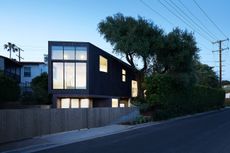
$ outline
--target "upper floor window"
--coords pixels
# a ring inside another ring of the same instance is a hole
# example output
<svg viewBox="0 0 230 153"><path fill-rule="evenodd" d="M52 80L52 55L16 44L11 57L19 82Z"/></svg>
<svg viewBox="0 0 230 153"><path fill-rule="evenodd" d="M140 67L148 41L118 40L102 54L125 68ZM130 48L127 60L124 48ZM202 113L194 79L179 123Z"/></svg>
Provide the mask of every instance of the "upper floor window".
<svg viewBox="0 0 230 153"><path fill-rule="evenodd" d="M87 60L87 48L85 47L76 47L76 60Z"/></svg>
<svg viewBox="0 0 230 153"><path fill-rule="evenodd" d="M71 60L86 61L87 59L87 47L73 46L52 46L51 51L52 49L52 59L55 60Z"/></svg>
<svg viewBox="0 0 230 153"><path fill-rule="evenodd" d="M63 47L61 46L52 46L52 59L62 60L63 58Z"/></svg>
<svg viewBox="0 0 230 153"><path fill-rule="evenodd" d="M122 82L126 82L126 70L122 69Z"/></svg>
<svg viewBox="0 0 230 153"><path fill-rule="evenodd" d="M24 77L31 77L31 67L24 67Z"/></svg>
<svg viewBox="0 0 230 153"><path fill-rule="evenodd" d="M132 93L132 97L137 97L138 93L138 88L137 81L133 80L132 79L131 85Z"/></svg>
<svg viewBox="0 0 230 153"><path fill-rule="evenodd" d="M106 58L102 56L99 56L99 70L102 72L108 72L108 62Z"/></svg>
<svg viewBox="0 0 230 153"><path fill-rule="evenodd" d="M75 58L75 48L72 46L64 46L64 60L74 60Z"/></svg>

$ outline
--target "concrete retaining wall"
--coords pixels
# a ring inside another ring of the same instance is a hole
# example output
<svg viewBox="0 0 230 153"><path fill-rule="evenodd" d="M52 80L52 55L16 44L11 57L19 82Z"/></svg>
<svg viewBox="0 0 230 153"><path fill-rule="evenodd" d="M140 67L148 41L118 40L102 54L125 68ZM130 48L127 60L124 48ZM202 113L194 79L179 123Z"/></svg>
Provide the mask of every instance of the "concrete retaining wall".
<svg viewBox="0 0 230 153"><path fill-rule="evenodd" d="M72 130L102 126L114 123L114 121L117 121L127 115L128 120L134 120L139 113L133 113L135 112L139 112L137 108L90 108L88 109L24 109L0 110L0 143L2 143L16 140L38 136L60 132L68 131Z"/></svg>

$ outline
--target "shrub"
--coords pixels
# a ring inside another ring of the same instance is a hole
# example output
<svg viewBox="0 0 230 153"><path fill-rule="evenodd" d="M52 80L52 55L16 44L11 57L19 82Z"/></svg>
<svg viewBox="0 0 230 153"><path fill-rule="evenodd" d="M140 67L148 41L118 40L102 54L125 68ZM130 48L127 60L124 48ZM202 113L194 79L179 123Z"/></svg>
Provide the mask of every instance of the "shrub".
<svg viewBox="0 0 230 153"><path fill-rule="evenodd" d="M193 80L185 75L182 74L178 76L164 74L162 75L157 75L153 77L146 78L147 89L146 96L146 102L152 110L153 114L153 118L156 120L160 120L178 116L200 112L216 109L223 107L224 103L225 93L222 89L212 88L198 85L194 86L189 82ZM180 79L182 78L185 76L185 79Z"/></svg>
<svg viewBox="0 0 230 153"><path fill-rule="evenodd" d="M13 79L6 76L1 72L0 73L0 102L6 102L13 101L17 101L19 97L20 93L20 88L17 82Z"/></svg>

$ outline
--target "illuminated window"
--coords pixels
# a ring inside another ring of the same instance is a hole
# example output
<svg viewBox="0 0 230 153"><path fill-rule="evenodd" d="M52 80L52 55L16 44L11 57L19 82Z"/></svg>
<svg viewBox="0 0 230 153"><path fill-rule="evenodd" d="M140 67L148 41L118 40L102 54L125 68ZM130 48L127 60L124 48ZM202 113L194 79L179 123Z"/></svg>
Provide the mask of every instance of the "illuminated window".
<svg viewBox="0 0 230 153"><path fill-rule="evenodd" d="M87 80L86 74L87 76L86 71L86 63L76 63L76 89L86 89L86 78Z"/></svg>
<svg viewBox="0 0 230 153"><path fill-rule="evenodd" d="M89 108L90 107L89 103L89 99L81 99L80 102L81 102L80 107L83 108Z"/></svg>
<svg viewBox="0 0 230 153"><path fill-rule="evenodd" d="M118 99L112 99L112 106L113 108L118 107Z"/></svg>
<svg viewBox="0 0 230 153"><path fill-rule="evenodd" d="M55 62L53 64L53 89L63 89L63 63L59 63Z"/></svg>
<svg viewBox="0 0 230 153"><path fill-rule="evenodd" d="M61 101L61 108L70 108L70 98L62 98Z"/></svg>
<svg viewBox="0 0 230 153"><path fill-rule="evenodd" d="M125 82L126 82L126 70L122 69L122 81Z"/></svg>
<svg viewBox="0 0 230 153"><path fill-rule="evenodd" d="M125 107L125 105L126 104L122 103L118 106L123 107Z"/></svg>
<svg viewBox="0 0 230 153"><path fill-rule="evenodd" d="M87 48L85 47L76 47L76 60L87 60Z"/></svg>
<svg viewBox="0 0 230 153"><path fill-rule="evenodd" d="M64 60L74 60L75 58L75 48L70 46L71 47L67 46L64 46Z"/></svg>
<svg viewBox="0 0 230 153"><path fill-rule="evenodd" d="M71 99L71 108L79 108L79 99Z"/></svg>
<svg viewBox="0 0 230 153"><path fill-rule="evenodd" d="M108 72L108 66L107 59L102 56L99 56L99 70L102 72Z"/></svg>
<svg viewBox="0 0 230 153"><path fill-rule="evenodd" d="M62 60L63 58L63 47L61 46L52 46L52 59Z"/></svg>
<svg viewBox="0 0 230 153"><path fill-rule="evenodd" d="M74 65L76 64L72 63L65 63L65 89L74 89L75 87L75 78Z"/></svg>
<svg viewBox="0 0 230 153"><path fill-rule="evenodd" d="M137 85L137 81L133 80L132 80L131 84L132 92L132 97L137 97L138 91Z"/></svg>

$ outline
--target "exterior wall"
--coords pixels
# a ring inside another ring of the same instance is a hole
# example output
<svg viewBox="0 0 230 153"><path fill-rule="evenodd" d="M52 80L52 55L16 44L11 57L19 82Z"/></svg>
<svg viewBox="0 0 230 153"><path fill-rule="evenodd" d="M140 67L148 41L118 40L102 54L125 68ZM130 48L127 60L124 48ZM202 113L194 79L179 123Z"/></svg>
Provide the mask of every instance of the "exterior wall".
<svg viewBox="0 0 230 153"><path fill-rule="evenodd" d="M5 58L0 57L0 70L4 71L5 64L4 59Z"/></svg>
<svg viewBox="0 0 230 153"><path fill-rule="evenodd" d="M23 64L22 68L21 69L21 83L30 83L34 77L38 76L43 73L46 72L48 72L48 68L47 64ZM31 67L31 76L29 77L24 77L24 67Z"/></svg>
<svg viewBox="0 0 230 153"><path fill-rule="evenodd" d="M49 78L48 76L49 85L48 83L49 93L53 94L53 99L54 107L56 107L56 103L58 98L62 98L66 97L71 98L88 98L93 100L93 107L111 107L111 99L114 98L121 99L119 98L127 99L131 97L131 80L136 80L136 74L134 70L127 64L97 47L89 43L85 42L59 42L49 41L48 44L48 70ZM52 89L53 85L53 72L52 61L57 62L65 62L65 60L51 60L52 55L51 46L81 46L87 47L87 62L86 60L87 68L87 79L86 89ZM107 59L108 65L108 71L107 73L99 71L99 56L102 56ZM122 83L122 69L126 69L126 81ZM128 106L127 104L124 106Z"/></svg>
<svg viewBox="0 0 230 153"><path fill-rule="evenodd" d="M86 128L90 128L102 126L107 125L112 123L116 123L135 120L135 119L139 114L138 108L92 108L90 109L29 109L7 110L0 110L0 143L2 143L38 136L55 133L74 130Z"/></svg>

